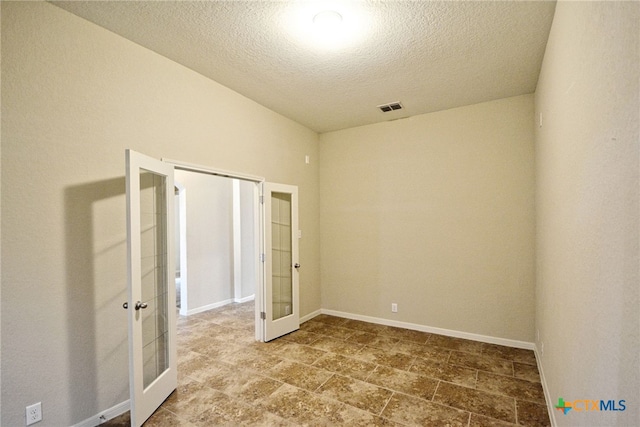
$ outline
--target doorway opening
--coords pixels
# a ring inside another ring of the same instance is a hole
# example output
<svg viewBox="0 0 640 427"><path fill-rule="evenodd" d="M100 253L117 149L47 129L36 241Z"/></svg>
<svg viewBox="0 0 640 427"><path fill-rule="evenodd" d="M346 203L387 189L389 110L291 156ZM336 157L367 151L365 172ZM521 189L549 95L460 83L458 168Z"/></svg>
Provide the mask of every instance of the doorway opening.
<svg viewBox="0 0 640 427"><path fill-rule="evenodd" d="M269 341L299 328L299 269L298 240L301 235L298 225L298 190L296 186L266 182L263 178L246 174L241 174L165 159L161 160L173 166L176 179L184 189L178 188L178 197L189 193L189 199L198 202L193 210L189 201L178 200L178 204L186 208L178 215L185 224L178 228L184 230L178 241L184 242L186 234L186 245L180 245L180 313L186 316L236 302L255 300L254 325L255 339L259 341ZM223 212L220 223L224 224L215 238L198 227L190 227L190 216L211 221L216 210ZM194 266L199 263L209 281L220 279L223 288L207 286L194 287ZM191 235L197 243L195 251L210 255L205 257L191 252ZM192 196L193 188L200 188L205 195L202 199ZM184 181L192 179L209 182L199 186ZM202 251L203 247L220 246L220 251ZM206 196L207 192L220 192L221 198ZM219 188L212 184L214 180L219 184ZM211 253L216 254L212 264Z"/></svg>
<svg viewBox="0 0 640 427"><path fill-rule="evenodd" d="M188 316L233 303L240 303L253 300L259 283L258 247L259 235L257 212L256 184L234 178L177 169L175 173L176 193L176 293L181 315Z"/></svg>
<svg viewBox="0 0 640 427"><path fill-rule="evenodd" d="M261 188L264 178L246 174L224 171L172 160L162 159L174 167L176 193L175 197L176 213L176 293L179 297L179 314L185 317L233 303L241 303L255 300L255 340L263 341L260 313L261 302L260 297L263 277L260 256L262 240L260 205Z"/></svg>

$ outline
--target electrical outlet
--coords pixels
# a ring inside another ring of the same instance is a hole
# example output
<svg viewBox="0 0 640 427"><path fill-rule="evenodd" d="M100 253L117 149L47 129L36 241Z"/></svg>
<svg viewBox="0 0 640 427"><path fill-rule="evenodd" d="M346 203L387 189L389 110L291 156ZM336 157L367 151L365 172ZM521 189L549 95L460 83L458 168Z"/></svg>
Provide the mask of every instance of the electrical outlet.
<svg viewBox="0 0 640 427"><path fill-rule="evenodd" d="M37 422L42 421L42 414L41 401L32 405L26 407L26 425L28 426Z"/></svg>
<svg viewBox="0 0 640 427"><path fill-rule="evenodd" d="M393 313L397 313L398 309L398 307L396 303L392 303L391 306L391 310Z"/></svg>

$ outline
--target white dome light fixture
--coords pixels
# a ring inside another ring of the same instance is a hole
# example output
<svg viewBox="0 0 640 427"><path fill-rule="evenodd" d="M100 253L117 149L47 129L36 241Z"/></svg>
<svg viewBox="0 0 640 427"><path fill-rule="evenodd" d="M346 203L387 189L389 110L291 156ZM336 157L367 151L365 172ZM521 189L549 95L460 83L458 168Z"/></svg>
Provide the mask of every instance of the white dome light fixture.
<svg viewBox="0 0 640 427"><path fill-rule="evenodd" d="M334 10L324 10L314 15L312 20L313 24L311 30L312 31L311 38L316 46L331 50L338 49L348 42L349 36L342 15Z"/></svg>
<svg viewBox="0 0 640 427"><path fill-rule="evenodd" d="M364 3L354 1L316 0L317 1L291 2L287 8L281 16L281 21L292 39L301 45L306 46L314 50L328 52L340 52L360 42L366 37L369 28L368 17Z"/></svg>
<svg viewBox="0 0 640 427"><path fill-rule="evenodd" d="M320 28L329 30L330 29L334 29L342 24L343 20L342 15L335 11L330 10L326 10L318 13L313 18L313 23Z"/></svg>

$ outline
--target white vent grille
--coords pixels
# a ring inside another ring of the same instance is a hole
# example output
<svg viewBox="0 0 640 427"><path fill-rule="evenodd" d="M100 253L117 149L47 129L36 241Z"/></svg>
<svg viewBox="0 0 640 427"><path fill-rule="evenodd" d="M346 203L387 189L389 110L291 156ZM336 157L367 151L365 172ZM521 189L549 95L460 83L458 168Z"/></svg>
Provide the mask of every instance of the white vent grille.
<svg viewBox="0 0 640 427"><path fill-rule="evenodd" d="M394 102L392 103L384 104L376 106L384 113L387 113L393 111L399 110L403 108L402 104L399 102Z"/></svg>

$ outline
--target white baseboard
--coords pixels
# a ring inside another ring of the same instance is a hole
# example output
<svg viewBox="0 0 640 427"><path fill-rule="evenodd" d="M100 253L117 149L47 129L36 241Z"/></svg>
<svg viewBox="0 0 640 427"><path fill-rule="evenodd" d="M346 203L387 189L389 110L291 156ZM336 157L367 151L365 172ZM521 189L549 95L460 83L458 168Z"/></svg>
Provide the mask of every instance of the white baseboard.
<svg viewBox="0 0 640 427"><path fill-rule="evenodd" d="M300 323L303 323L323 313L322 312L320 309L301 317L299 320Z"/></svg>
<svg viewBox="0 0 640 427"><path fill-rule="evenodd" d="M190 310L187 310L186 313L187 316L196 314L207 311L213 309L221 307L234 302L234 300L232 299L228 299L222 301L195 308Z"/></svg>
<svg viewBox="0 0 640 427"><path fill-rule="evenodd" d="M78 423L71 427L93 427L97 426L122 414L130 410L130 402L131 401L127 400L110 408L97 414Z"/></svg>
<svg viewBox="0 0 640 427"><path fill-rule="evenodd" d="M233 303L242 303L250 301L255 299L255 294L243 298L237 299L233 298L214 303L188 310L183 314L182 308L179 314L188 316L191 315L196 314L227 305Z"/></svg>
<svg viewBox="0 0 640 427"><path fill-rule="evenodd" d="M234 298L233 301L235 303L244 303L250 301L255 300L255 294L242 298Z"/></svg>
<svg viewBox="0 0 640 427"><path fill-rule="evenodd" d="M502 338L464 332L410 323L397 321L386 319L325 309L320 309L321 313L329 315L372 323L403 328L453 337L460 338L511 347L534 350L535 346L533 342L529 342Z"/></svg>
<svg viewBox="0 0 640 427"><path fill-rule="evenodd" d="M552 427L557 427L557 422L555 417L556 411L553 411L554 405L553 401L549 393L549 389L547 385L542 365L540 354L536 345L534 348L534 351L536 358L537 365L546 402L547 409L551 424Z"/></svg>

